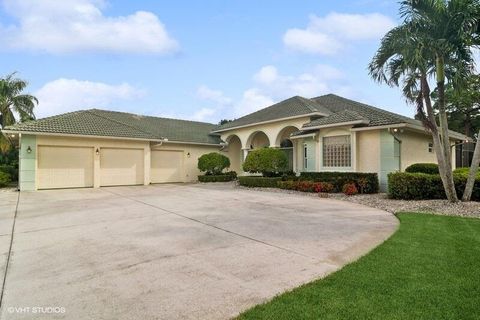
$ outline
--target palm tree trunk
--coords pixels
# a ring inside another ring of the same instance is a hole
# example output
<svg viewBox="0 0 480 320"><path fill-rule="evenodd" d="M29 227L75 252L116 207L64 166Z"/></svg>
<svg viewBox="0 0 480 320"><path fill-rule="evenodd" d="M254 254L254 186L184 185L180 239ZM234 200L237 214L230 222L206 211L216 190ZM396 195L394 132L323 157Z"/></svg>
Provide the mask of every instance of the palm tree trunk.
<svg viewBox="0 0 480 320"><path fill-rule="evenodd" d="M424 101L427 113L427 117L430 125L430 130L432 135L433 141L433 146L437 157L437 161L439 166L439 171L444 189L448 200L452 202L457 202L458 198L455 190L455 186L453 180L453 174L449 177L447 173L448 171L452 172L451 168L451 164L449 165L446 160L445 153L443 150L443 146L441 137L438 126L436 122L435 114L432 105L430 97L430 90L427 79L425 74L421 79L421 88Z"/></svg>
<svg viewBox="0 0 480 320"><path fill-rule="evenodd" d="M462 201L470 201L472 193L480 163L480 141L477 140L469 173L464 192L462 199ZM480 136L480 129L479 131L479 138Z"/></svg>
<svg viewBox="0 0 480 320"><path fill-rule="evenodd" d="M438 100L439 118L441 134L441 142L442 140L441 148L444 155L445 166L441 170L439 165L439 171L444 170L447 187L445 190L448 200L452 202L457 202L458 198L455 189L452 167L452 156L449 136L448 123L445 105L446 105L445 98L445 65L443 56L437 56L436 63L437 86L438 92Z"/></svg>

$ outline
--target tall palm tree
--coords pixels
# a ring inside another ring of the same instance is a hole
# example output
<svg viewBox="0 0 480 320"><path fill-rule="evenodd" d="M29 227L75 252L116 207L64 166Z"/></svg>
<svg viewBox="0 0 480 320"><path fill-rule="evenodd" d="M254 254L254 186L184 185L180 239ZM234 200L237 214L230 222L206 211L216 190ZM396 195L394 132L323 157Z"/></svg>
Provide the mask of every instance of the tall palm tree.
<svg viewBox="0 0 480 320"><path fill-rule="evenodd" d="M1 122L2 127L3 127L17 123L16 114L20 117L19 120L23 121L35 119L34 110L35 105L38 104L38 100L34 96L22 93L28 84L25 80L15 78L16 73L12 73L3 78L0 78L0 113L2 117Z"/></svg>
<svg viewBox="0 0 480 320"><path fill-rule="evenodd" d="M392 30L383 38L379 49L369 66L370 73L376 81L386 83L391 86L398 86L402 83L404 94L409 101L415 101L418 113L425 126L432 134L441 177L447 197L452 202L458 201L453 179L450 141L446 111L445 90L445 83L447 79L454 84L461 85L462 79L473 71L473 57L471 49L474 45L478 45L478 29L480 5L478 0L406 0L401 2L400 13L404 20L402 24ZM438 123L431 102L429 81L430 77L435 77L438 95Z"/></svg>
<svg viewBox="0 0 480 320"><path fill-rule="evenodd" d="M18 117L20 122L35 119L34 109L38 102L37 98L31 95L22 93L28 84L26 81L15 77L16 73L12 73L0 79L0 127L4 128L17 122L16 114ZM9 141L2 135L0 135L0 151L5 152L9 149L10 145Z"/></svg>

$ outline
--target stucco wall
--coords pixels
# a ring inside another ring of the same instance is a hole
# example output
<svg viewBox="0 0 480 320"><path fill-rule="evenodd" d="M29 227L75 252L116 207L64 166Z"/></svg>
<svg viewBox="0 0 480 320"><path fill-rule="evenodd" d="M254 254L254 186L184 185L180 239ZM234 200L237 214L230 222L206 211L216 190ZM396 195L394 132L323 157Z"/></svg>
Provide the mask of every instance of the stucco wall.
<svg viewBox="0 0 480 320"><path fill-rule="evenodd" d="M22 135L20 140L19 163L19 184L20 190L25 191L29 191L36 190L36 169L37 145L36 136L28 135ZM31 152L29 154L26 150L30 147Z"/></svg>
<svg viewBox="0 0 480 320"><path fill-rule="evenodd" d="M406 167L407 167L415 163L437 163L437 159L434 151L430 153L428 150L428 144L433 142L431 136L424 134L409 131L405 131L396 135L401 139L401 170L404 171Z"/></svg>
<svg viewBox="0 0 480 320"><path fill-rule="evenodd" d="M220 152L220 147L210 146L194 145L184 144L164 143L160 146L152 145L152 150L162 150L183 151L184 161L184 171L183 182L193 182L198 180L198 177L201 173L197 167L199 157L204 154L212 152ZM224 153L222 154L228 155Z"/></svg>
<svg viewBox="0 0 480 320"><path fill-rule="evenodd" d="M360 131L356 133L357 146L356 150L357 158L357 171L362 172L367 172L378 173L380 169L380 130L373 130L369 131Z"/></svg>

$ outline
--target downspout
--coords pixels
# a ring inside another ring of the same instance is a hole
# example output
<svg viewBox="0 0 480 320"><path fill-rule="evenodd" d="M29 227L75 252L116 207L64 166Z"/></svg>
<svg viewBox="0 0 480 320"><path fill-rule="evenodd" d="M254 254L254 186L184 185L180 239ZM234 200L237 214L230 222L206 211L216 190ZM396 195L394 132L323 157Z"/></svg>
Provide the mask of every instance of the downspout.
<svg viewBox="0 0 480 320"><path fill-rule="evenodd" d="M395 134L396 133L397 133L399 129L395 128L388 128L388 131L392 136L399 144L399 149L400 147L399 154L399 171L401 171L402 165L402 156L401 158L402 152L402 140L398 138Z"/></svg>

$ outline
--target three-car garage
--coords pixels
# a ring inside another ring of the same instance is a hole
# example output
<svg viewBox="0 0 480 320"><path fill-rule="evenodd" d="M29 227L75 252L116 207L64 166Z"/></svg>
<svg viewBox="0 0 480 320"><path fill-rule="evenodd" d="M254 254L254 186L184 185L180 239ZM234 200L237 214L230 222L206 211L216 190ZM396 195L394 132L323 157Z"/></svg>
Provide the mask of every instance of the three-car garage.
<svg viewBox="0 0 480 320"><path fill-rule="evenodd" d="M214 151L211 147L191 146L174 144L159 146L146 141L120 141L111 139L89 139L65 138L45 136L36 136L36 144L33 149L36 154L35 184L37 189L80 188L103 187L129 185L142 185L160 183L171 183L195 181L199 173L196 167L198 158L202 153Z"/></svg>

